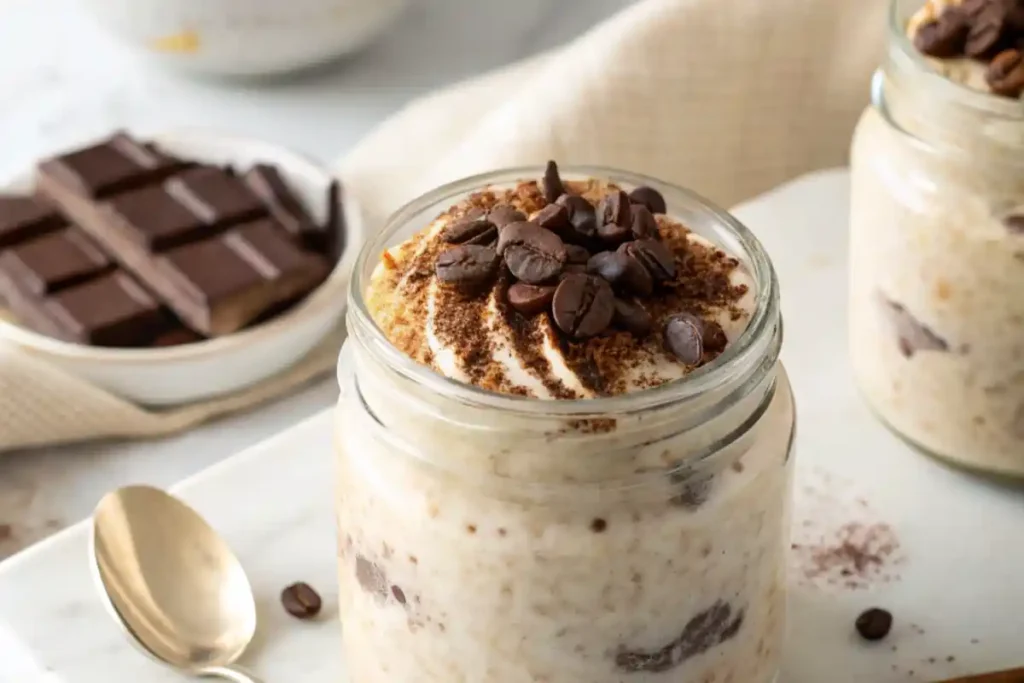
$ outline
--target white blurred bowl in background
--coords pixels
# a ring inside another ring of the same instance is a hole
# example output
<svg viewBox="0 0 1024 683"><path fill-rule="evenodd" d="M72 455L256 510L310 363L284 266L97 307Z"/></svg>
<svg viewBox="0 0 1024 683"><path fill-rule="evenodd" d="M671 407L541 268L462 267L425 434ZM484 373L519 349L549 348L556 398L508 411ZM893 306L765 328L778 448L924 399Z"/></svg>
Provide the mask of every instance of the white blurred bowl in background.
<svg viewBox="0 0 1024 683"><path fill-rule="evenodd" d="M114 35L165 65L201 74L228 76L256 76L286 73L319 64L358 50L380 34L398 15L409 0L81 0L86 10Z"/></svg>

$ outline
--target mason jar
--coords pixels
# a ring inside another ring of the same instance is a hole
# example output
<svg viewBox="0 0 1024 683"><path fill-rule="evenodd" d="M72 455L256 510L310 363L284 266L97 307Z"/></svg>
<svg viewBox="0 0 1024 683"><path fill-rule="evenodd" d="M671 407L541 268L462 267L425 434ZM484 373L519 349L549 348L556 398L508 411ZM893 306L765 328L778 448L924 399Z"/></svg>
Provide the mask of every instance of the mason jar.
<svg viewBox="0 0 1024 683"><path fill-rule="evenodd" d="M718 359L676 382L621 396L581 400L545 400L493 393L446 378L412 361L390 343L369 314L364 294L383 251L427 226L439 213L483 187L512 187L518 179L539 177L544 169L526 168L475 177L437 189L396 212L378 238L365 245L354 271L347 322L350 335L339 371L342 393L336 423L340 598L346 668L353 683L505 683L539 681L550 683L696 683L709 680L768 683L777 673L783 636L790 462L795 423L792 393L778 358L782 332L778 285L771 263L756 238L734 218L690 192L631 174L592 168L563 169L563 177L603 177L625 188L648 184L662 191L672 216L739 258L757 284L756 308L745 331Z"/></svg>
<svg viewBox="0 0 1024 683"><path fill-rule="evenodd" d="M919 0L897 0L891 8L888 59L873 77L872 102L860 120L853 141L849 289L849 342L855 378L871 406L892 429L927 451L964 466L1011 475L1024 476L1024 126L1022 102L970 89L940 74L935 65L919 53L906 36L907 21L922 4ZM941 65L950 72L976 66L960 60Z"/></svg>

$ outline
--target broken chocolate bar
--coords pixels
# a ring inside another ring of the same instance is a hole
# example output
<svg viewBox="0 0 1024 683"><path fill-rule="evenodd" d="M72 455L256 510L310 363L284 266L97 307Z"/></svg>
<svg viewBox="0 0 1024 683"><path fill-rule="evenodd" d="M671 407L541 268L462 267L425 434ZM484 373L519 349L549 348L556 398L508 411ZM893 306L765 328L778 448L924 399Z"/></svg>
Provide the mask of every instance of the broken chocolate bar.
<svg viewBox="0 0 1024 683"><path fill-rule="evenodd" d="M34 197L21 195L0 195L0 249L32 237L39 236L64 225L65 221L53 207Z"/></svg>
<svg viewBox="0 0 1024 683"><path fill-rule="evenodd" d="M257 164L244 176L244 180L257 196L265 203L271 214L285 229L303 245L312 250L325 252L327 242L326 225L317 224L296 197L276 168L267 164Z"/></svg>
<svg viewBox="0 0 1024 683"><path fill-rule="evenodd" d="M112 262L78 227L68 227L13 247L0 254L0 269L13 279L21 283L21 288L36 296L42 296L68 286L82 282L112 268Z"/></svg>

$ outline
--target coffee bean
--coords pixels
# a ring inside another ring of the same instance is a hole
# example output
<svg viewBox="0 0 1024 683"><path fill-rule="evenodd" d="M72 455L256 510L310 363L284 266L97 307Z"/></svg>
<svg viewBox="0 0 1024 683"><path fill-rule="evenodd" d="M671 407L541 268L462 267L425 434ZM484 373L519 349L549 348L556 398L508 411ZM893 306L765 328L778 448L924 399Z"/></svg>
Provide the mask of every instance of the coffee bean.
<svg viewBox="0 0 1024 683"><path fill-rule="evenodd" d="M547 164L543 178L543 187L545 198L549 203L553 203L561 196L567 192L561 180L556 161L550 160Z"/></svg>
<svg viewBox="0 0 1024 683"><path fill-rule="evenodd" d="M862 638L871 641L877 641L886 637L889 633L891 629L893 621L893 616L889 611L879 608L870 608L859 615L855 622L855 628Z"/></svg>
<svg viewBox="0 0 1024 683"><path fill-rule="evenodd" d="M986 73L986 80L992 90L996 94L1014 98L1019 97L1024 90L1024 57L1017 49L1010 49L999 53L988 66Z"/></svg>
<svg viewBox="0 0 1024 683"><path fill-rule="evenodd" d="M542 227L551 230L557 234L562 235L571 225L569 221L569 212L563 205L555 204L550 204L538 212L534 218L533 221Z"/></svg>
<svg viewBox="0 0 1024 683"><path fill-rule="evenodd" d="M518 280L531 284L540 284L557 277L567 259L567 255L562 240L554 233L530 222L518 222L507 225L500 230L498 245L498 253L502 255L508 268Z"/></svg>
<svg viewBox="0 0 1024 683"><path fill-rule="evenodd" d="M559 282L571 275L576 274L582 274L586 275L588 272L586 264L572 263L574 264L567 264L564 266L562 271L559 275Z"/></svg>
<svg viewBox="0 0 1024 683"><path fill-rule="evenodd" d="M629 195L630 200L635 204L641 205L647 208L651 213L658 214L665 214L667 211L667 206L664 198L658 190L648 186L640 186L631 191Z"/></svg>
<svg viewBox="0 0 1024 683"><path fill-rule="evenodd" d="M617 298L615 302L615 311L613 317L613 325L627 331L637 337L644 337L649 334L653 326L653 319L649 312L638 302Z"/></svg>
<svg viewBox="0 0 1024 683"><path fill-rule="evenodd" d="M715 321L703 321L703 326L701 330L702 336L702 341L705 351L713 353L723 352L728 343L728 339L721 325Z"/></svg>
<svg viewBox="0 0 1024 683"><path fill-rule="evenodd" d="M314 589L304 582L299 582L286 587L282 592L280 598L284 609L291 615L300 619L309 619L316 616L320 612L322 605L321 597Z"/></svg>
<svg viewBox="0 0 1024 683"><path fill-rule="evenodd" d="M497 253L493 248L477 245L460 245L442 252L438 255L435 267L436 276L440 282L467 290L474 290L487 284L496 272L499 261Z"/></svg>
<svg viewBox="0 0 1024 683"><path fill-rule="evenodd" d="M915 47L923 54L939 58L948 58L962 54L970 29L970 22L968 16L962 11L955 7L950 7L943 12L938 19L922 24L918 29L914 37Z"/></svg>
<svg viewBox="0 0 1024 683"><path fill-rule="evenodd" d="M518 282L509 287L507 294L508 303L516 310L525 315L531 316L548 309L552 301L555 290L555 286L537 286Z"/></svg>
<svg viewBox="0 0 1024 683"><path fill-rule="evenodd" d="M983 59L994 56L999 50L1007 29L1008 8L1005 3L997 2L992 2L977 16L971 24L964 46L963 51L966 56L976 59ZM942 18L948 15L948 10L942 14Z"/></svg>
<svg viewBox="0 0 1024 683"><path fill-rule="evenodd" d="M453 244L487 244L497 239L497 229L480 211L480 215L469 214L446 228L441 237L445 242Z"/></svg>
<svg viewBox="0 0 1024 683"><path fill-rule="evenodd" d="M628 227L613 223L607 223L598 227L597 231L599 239L605 244L613 247L621 244L627 241L633 237L631 229Z"/></svg>
<svg viewBox="0 0 1024 683"><path fill-rule="evenodd" d="M605 330L610 323L614 313L614 296L608 283L601 278L587 275L569 275L557 287L552 304L555 323L567 335L577 338L585 338L594 336Z"/></svg>
<svg viewBox="0 0 1024 683"><path fill-rule="evenodd" d="M613 252L607 251L593 255L588 262L587 267L589 274L597 275L608 281L614 288L642 296L649 296L653 290L653 279L649 272L634 258L620 251Z"/></svg>
<svg viewBox="0 0 1024 683"><path fill-rule="evenodd" d="M524 213L507 204L499 204L492 208L488 214L488 220L495 225L499 229L511 223L526 221L526 217Z"/></svg>
<svg viewBox="0 0 1024 683"><path fill-rule="evenodd" d="M684 314L675 316L669 320L665 327L664 336L665 345L680 361L688 365L698 365L703 357L703 346L699 327L690 316Z"/></svg>
<svg viewBox="0 0 1024 683"><path fill-rule="evenodd" d="M1010 233L1018 235L1024 235L1024 214L1014 214L1005 217L1003 220L1003 224Z"/></svg>
<svg viewBox="0 0 1024 683"><path fill-rule="evenodd" d="M624 244L619 249L639 261L651 274L656 282L663 282L673 279L676 274L675 258L673 252L665 245L659 241L652 239L639 239Z"/></svg>
<svg viewBox="0 0 1024 683"><path fill-rule="evenodd" d="M597 219L594 207L584 198L577 195L566 195L559 198L558 203L566 207L569 213L569 217L572 228L565 236L566 240L586 246L595 239L597 228Z"/></svg>
<svg viewBox="0 0 1024 683"><path fill-rule="evenodd" d="M649 209L643 205L635 205L632 210L632 222L631 229L633 236L637 239L660 239L657 221Z"/></svg>
<svg viewBox="0 0 1024 683"><path fill-rule="evenodd" d="M567 254L567 264L586 264L589 260L591 256L590 252L586 248L573 244L566 244L565 246Z"/></svg>
<svg viewBox="0 0 1024 683"><path fill-rule="evenodd" d="M600 203L599 212L601 219L604 224L616 224L628 228L631 224L630 204L629 199L625 192L620 190L611 192L603 197Z"/></svg>

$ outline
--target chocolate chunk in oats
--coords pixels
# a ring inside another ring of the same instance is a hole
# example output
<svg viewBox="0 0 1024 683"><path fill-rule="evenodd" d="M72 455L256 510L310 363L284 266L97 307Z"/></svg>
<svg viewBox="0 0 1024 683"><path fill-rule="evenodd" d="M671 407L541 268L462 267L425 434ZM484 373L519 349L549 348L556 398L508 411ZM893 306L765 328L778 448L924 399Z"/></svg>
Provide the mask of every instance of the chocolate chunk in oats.
<svg viewBox="0 0 1024 683"><path fill-rule="evenodd" d="M626 193L620 190L613 190L603 197L599 206L599 214L604 224L616 224L625 228L630 227L631 223L630 203L629 198Z"/></svg>
<svg viewBox="0 0 1024 683"><path fill-rule="evenodd" d="M910 358L916 353L924 351L948 352L949 344L943 339L920 321L901 304L882 297L882 307L896 331L899 349L904 357Z"/></svg>
<svg viewBox="0 0 1024 683"><path fill-rule="evenodd" d="M612 252L606 251L593 255L588 262L587 267L589 273L600 276L606 280L617 290L648 297L653 291L653 280L649 272L634 258L621 251Z"/></svg>
<svg viewBox="0 0 1024 683"><path fill-rule="evenodd" d="M550 203L554 202L561 196L566 193L566 191L561 179L556 161L550 160L547 164L543 178L543 186L545 199Z"/></svg>
<svg viewBox="0 0 1024 683"><path fill-rule="evenodd" d="M388 592L388 584L386 574L382 568L361 555L357 555L355 561L355 573L357 580L364 591L372 595L377 598L386 599Z"/></svg>
<svg viewBox="0 0 1024 683"><path fill-rule="evenodd" d="M540 284L556 278L566 262L567 256L562 240L554 233L530 222L519 222L507 225L501 229L498 242L498 252L504 259L510 271L518 280L531 284Z"/></svg>
<svg viewBox="0 0 1024 683"><path fill-rule="evenodd" d="M635 204L641 205L647 208L651 213L658 214L665 214L667 211L667 204L662 194L657 190L648 186L641 186L636 188L629 193L630 200Z"/></svg>
<svg viewBox="0 0 1024 683"><path fill-rule="evenodd" d="M625 243L619 250L636 259L648 270L656 282L664 282L672 279L676 276L675 256L671 249L661 242L653 239L639 239L634 241Z"/></svg>
<svg viewBox="0 0 1024 683"><path fill-rule="evenodd" d="M612 323L617 327L627 331L637 337L643 337L650 333L653 327L653 317L639 302L618 298L615 301L615 310Z"/></svg>
<svg viewBox="0 0 1024 683"><path fill-rule="evenodd" d="M572 229L563 236L567 242L571 242L587 246L595 239L597 231L597 218L595 209L586 199L577 195L570 195L566 194L558 199L558 203L566 207Z"/></svg>
<svg viewBox="0 0 1024 683"><path fill-rule="evenodd" d="M537 286L519 282L510 286L507 293L508 303L516 310L525 315L530 316L543 312L549 308L553 299L555 290L555 286Z"/></svg>
<svg viewBox="0 0 1024 683"><path fill-rule="evenodd" d="M469 291L477 289L488 284L496 273L499 260L494 248L477 245L461 245L442 252L438 255L435 270L438 281Z"/></svg>
<svg viewBox="0 0 1024 683"><path fill-rule="evenodd" d="M605 330L611 322L614 312L614 296L608 283L600 277L584 275L571 275L561 281L556 290L553 301L553 315L556 325L567 335L580 339L594 336Z"/></svg>
<svg viewBox="0 0 1024 683"><path fill-rule="evenodd" d="M660 237L657 222L650 210L644 205L638 205L633 207L632 212L632 219L631 232L636 239L657 239Z"/></svg>
<svg viewBox="0 0 1024 683"><path fill-rule="evenodd" d="M742 627L745 615L742 609L735 612L730 604L719 600L706 610L697 614L686 624L678 637L654 651L621 649L614 660L618 669L629 673L641 672L658 673L668 671L681 665L691 658L706 652L715 646L726 642L735 636Z"/></svg>

